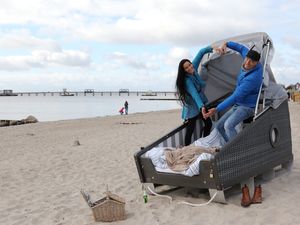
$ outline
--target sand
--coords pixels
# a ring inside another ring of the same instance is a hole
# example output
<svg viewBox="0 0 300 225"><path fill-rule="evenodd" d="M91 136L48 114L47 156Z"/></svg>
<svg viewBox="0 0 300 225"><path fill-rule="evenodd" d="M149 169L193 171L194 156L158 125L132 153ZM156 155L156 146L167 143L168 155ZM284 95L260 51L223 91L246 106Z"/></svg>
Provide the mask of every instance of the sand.
<svg viewBox="0 0 300 225"><path fill-rule="evenodd" d="M177 203L182 200L197 203L205 203L209 198L208 194L184 188L168 193L174 199L171 203L165 198L149 196L149 202L145 204L142 197L142 186L140 182L133 157L140 147L148 145L182 123L179 110L173 110L106 117L40 123L0 128L1 143L0 148L0 224L7 225L19 225L36 224L40 225L65 224L71 225L96 224L89 208L79 192L81 188L88 192L94 200L104 197L104 193L107 185L111 191L126 199L127 220L110 223L124 225L153 225L158 224L162 225L217 224L298 224L300 217L300 175L299 166L300 130L300 103L289 103L290 108L294 161L292 171L288 172L283 170L277 173L274 179L263 184L263 203L245 208L240 206L241 195L239 190L232 191L227 198L228 204L212 203L203 207L193 207Z"/></svg>

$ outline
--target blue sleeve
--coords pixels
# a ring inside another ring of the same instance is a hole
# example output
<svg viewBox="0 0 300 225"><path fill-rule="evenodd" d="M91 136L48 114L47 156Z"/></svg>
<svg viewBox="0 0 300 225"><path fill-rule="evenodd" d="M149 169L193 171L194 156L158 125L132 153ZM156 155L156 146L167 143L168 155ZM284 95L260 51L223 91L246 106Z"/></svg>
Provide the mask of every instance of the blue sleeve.
<svg viewBox="0 0 300 225"><path fill-rule="evenodd" d="M202 100L192 80L188 79L185 83L186 83L186 90L191 96L196 103L199 110L200 109L201 109L203 105L204 105Z"/></svg>
<svg viewBox="0 0 300 225"><path fill-rule="evenodd" d="M217 106L217 111L220 112L235 104L237 102L237 98L239 99L243 99L253 91L253 90L257 85L257 81L251 77L249 75L248 79L244 79L241 85L237 86L233 93L221 103Z"/></svg>
<svg viewBox="0 0 300 225"><path fill-rule="evenodd" d="M238 85L232 95L227 98L221 103L217 106L217 110L218 112L222 111L236 103L237 99L242 100L240 99L245 99L248 95L252 93L253 91L254 90L259 88L262 82L262 68L259 64L259 69L254 72L255 74L248 75L239 86Z"/></svg>
<svg viewBox="0 0 300 225"><path fill-rule="evenodd" d="M205 54L213 51L213 48L211 46L207 46L207 47L200 49L198 53L194 59L193 59L192 63L194 67L195 70L198 70L199 65L202 59Z"/></svg>
<svg viewBox="0 0 300 225"><path fill-rule="evenodd" d="M242 55L243 58L245 58L249 50L248 48L242 45L235 42L233 42L229 41L228 43L227 41L227 47L238 52Z"/></svg>
<svg viewBox="0 0 300 225"><path fill-rule="evenodd" d="M252 79L244 79L244 80L241 85L238 86L235 90L232 95L231 95L227 98L221 103L217 106L217 111L219 112L224 110L233 105L237 102L237 98L239 99L243 99L252 92L253 88L257 87L256 82L257 84L256 80ZM249 76L248 78L250 78Z"/></svg>
<svg viewBox="0 0 300 225"><path fill-rule="evenodd" d="M235 101L236 103L235 95L235 91L233 94L228 97L222 102L217 106L216 110L219 112L220 112L224 110L233 105L234 105Z"/></svg>

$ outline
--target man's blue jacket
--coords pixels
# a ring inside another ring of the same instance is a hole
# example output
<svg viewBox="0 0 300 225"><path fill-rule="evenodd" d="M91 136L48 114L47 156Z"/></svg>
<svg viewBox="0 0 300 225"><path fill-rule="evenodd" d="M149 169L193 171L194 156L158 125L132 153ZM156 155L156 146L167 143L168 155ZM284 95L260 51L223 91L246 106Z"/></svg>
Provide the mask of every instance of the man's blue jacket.
<svg viewBox="0 0 300 225"><path fill-rule="evenodd" d="M233 105L245 106L248 107L255 108L260 88L263 78L263 67L259 62L254 68L250 70L246 70L242 67L238 76L237 80L237 84L235 89L232 95L227 98L221 103L216 108L219 112L224 110ZM249 50L244 46L234 42L227 42L227 47L240 53L244 60Z"/></svg>

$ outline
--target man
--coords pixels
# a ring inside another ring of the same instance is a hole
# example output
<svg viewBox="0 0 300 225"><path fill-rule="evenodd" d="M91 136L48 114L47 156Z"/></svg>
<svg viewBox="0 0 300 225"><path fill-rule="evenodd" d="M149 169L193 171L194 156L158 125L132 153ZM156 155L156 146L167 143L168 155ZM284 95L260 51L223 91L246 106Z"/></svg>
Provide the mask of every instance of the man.
<svg viewBox="0 0 300 225"><path fill-rule="evenodd" d="M220 133L224 137L225 141L231 140L237 133L234 127L244 120L254 115L256 103L262 82L263 76L263 66L259 63L260 55L257 51L251 49L249 50L244 46L240 44L233 42L226 42L221 46L220 51L225 54L227 47L240 53L244 60L238 76L237 81L236 87L232 95L227 98L215 108L209 109L207 113L203 109L202 112L205 118L211 116L217 112L225 110L231 106L233 106L230 110L223 115L216 124L216 127Z"/></svg>
<svg viewBox="0 0 300 225"><path fill-rule="evenodd" d="M127 101L127 99L124 104L126 116L128 113L128 105L129 105Z"/></svg>

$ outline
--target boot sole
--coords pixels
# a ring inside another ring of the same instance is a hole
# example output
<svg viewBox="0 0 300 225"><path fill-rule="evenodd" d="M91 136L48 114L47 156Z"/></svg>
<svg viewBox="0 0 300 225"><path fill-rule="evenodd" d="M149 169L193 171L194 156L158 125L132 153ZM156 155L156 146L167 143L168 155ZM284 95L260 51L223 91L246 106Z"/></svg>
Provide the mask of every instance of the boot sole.
<svg viewBox="0 0 300 225"><path fill-rule="evenodd" d="M249 207L250 206L252 202L248 202L250 203L241 203L241 206L245 207Z"/></svg>

